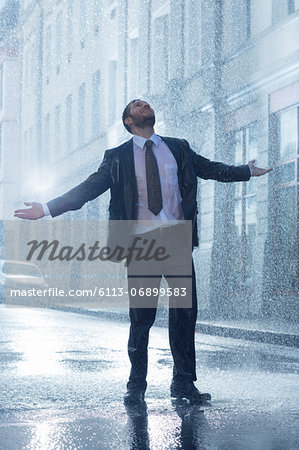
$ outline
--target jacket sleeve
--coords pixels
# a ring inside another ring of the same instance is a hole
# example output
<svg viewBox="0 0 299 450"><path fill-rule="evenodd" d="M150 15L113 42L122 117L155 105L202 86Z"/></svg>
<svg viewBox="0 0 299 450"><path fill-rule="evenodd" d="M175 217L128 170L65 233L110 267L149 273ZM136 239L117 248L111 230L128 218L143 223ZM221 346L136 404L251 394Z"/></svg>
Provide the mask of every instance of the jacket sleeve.
<svg viewBox="0 0 299 450"><path fill-rule="evenodd" d="M240 166L229 165L219 162L212 161L194 152L190 147L188 142L184 140L189 154L192 160L197 176L204 179L210 179L222 182L228 182L247 181L251 178L251 173L250 169L248 165L238 165Z"/></svg>
<svg viewBox="0 0 299 450"><path fill-rule="evenodd" d="M46 203L53 218L68 211L80 209L85 203L94 199L109 189L111 185L111 157L112 152L108 150L105 153L104 158L98 170L92 174L83 182L63 195Z"/></svg>

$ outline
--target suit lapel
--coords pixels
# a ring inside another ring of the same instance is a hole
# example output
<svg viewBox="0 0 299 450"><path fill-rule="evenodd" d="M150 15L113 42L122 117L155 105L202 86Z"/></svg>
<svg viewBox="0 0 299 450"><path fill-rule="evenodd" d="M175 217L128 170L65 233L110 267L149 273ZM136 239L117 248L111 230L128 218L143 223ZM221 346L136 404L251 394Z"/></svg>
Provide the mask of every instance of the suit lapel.
<svg viewBox="0 0 299 450"><path fill-rule="evenodd" d="M123 174L126 181L132 180L135 176L134 158L133 151L133 139L130 139L130 140L124 143L120 148L120 161Z"/></svg>
<svg viewBox="0 0 299 450"><path fill-rule="evenodd" d="M135 204L137 200L137 184L135 170L133 148L133 139L131 139L120 147L120 152L119 156L120 160L120 172L123 179L123 189L124 199L126 214L128 219L133 219L134 217Z"/></svg>

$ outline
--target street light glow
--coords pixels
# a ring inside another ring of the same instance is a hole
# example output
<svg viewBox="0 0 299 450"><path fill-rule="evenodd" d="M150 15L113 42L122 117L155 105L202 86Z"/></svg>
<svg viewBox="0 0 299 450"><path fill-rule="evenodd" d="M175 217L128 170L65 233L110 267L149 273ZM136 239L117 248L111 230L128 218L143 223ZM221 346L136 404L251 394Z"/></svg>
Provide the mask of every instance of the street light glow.
<svg viewBox="0 0 299 450"><path fill-rule="evenodd" d="M41 176L36 176L32 177L30 181L27 183L26 188L26 193L30 194L31 195L36 195L45 194L50 192L54 185L53 179L48 176L40 175Z"/></svg>

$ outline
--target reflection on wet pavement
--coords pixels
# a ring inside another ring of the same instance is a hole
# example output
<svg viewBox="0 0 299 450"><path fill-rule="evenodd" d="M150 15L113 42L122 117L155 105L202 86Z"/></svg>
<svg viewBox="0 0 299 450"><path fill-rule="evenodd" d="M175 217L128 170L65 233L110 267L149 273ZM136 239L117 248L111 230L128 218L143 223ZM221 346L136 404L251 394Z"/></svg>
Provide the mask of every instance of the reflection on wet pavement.
<svg viewBox="0 0 299 450"><path fill-rule="evenodd" d="M168 331L162 328L153 328L150 339L148 389L145 408L125 408L122 397L125 390L129 367L126 349L129 324L104 321L97 318L56 311L36 310L14 310L0 307L0 326L3 338L0 344L1 378L3 388L0 392L0 449L9 450L30 449L149 449L290 450L298 448L297 411L298 355L294 349L197 334L198 388L212 394L211 406L192 406L187 402L172 402L169 395L172 367L172 360L168 342Z"/></svg>

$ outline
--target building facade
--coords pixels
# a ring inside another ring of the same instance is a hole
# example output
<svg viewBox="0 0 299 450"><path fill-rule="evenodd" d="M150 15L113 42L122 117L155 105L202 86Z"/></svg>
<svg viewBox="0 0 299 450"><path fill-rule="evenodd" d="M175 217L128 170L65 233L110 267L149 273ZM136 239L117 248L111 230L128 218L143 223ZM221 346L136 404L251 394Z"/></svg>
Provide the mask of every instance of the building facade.
<svg viewBox="0 0 299 450"><path fill-rule="evenodd" d="M4 227L3 220L12 218L13 214L13 203L19 192L19 167L15 165L16 157L19 153L19 106L20 66L21 58L19 52L19 44L12 31L16 28L18 21L18 15L19 7L18 3L12 0L5 3L0 10L0 209L1 213L0 218L0 258L4 257L5 242L4 235Z"/></svg>
<svg viewBox="0 0 299 450"><path fill-rule="evenodd" d="M13 203L14 208L27 200L46 201L78 184L99 166L104 150L120 143L130 137L121 124L121 114L124 107L133 97L147 98L157 112L157 133L187 138L194 150L209 158L232 164L243 164L254 158L259 166L274 166L274 172L259 179L252 179L249 183L225 184L201 180L198 193L200 245L194 252L198 281L200 317L237 318L265 318L293 321L298 312L298 157L299 59L299 0L293 0L129 0L25 0L20 2L20 13L16 36L19 44L21 82L20 86L18 126L19 145L15 157L20 167L20 175ZM77 211L67 214L67 218L107 218L107 193ZM2 154L9 151L2 137Z"/></svg>

